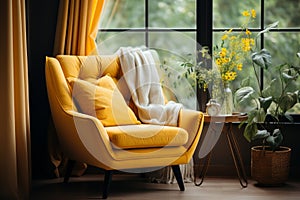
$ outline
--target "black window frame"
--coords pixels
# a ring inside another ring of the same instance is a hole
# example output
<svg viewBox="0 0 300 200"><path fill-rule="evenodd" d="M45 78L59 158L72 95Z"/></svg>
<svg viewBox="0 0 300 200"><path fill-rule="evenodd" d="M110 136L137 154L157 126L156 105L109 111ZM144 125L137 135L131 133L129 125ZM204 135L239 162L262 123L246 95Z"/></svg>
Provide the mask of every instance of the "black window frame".
<svg viewBox="0 0 300 200"><path fill-rule="evenodd" d="M196 0L196 28L178 28L172 29L172 31L183 32L196 32L196 44L201 44L196 47L197 50L200 50L202 46L207 46L212 53L213 41L213 33L226 31L229 28L213 28L213 0ZM149 46L149 34L153 32L165 32L171 29L165 29L161 28L157 29L153 28L149 28L149 9L148 5L150 0L144 0L145 4L145 24L144 28L134 28L136 29L129 28L125 28L115 29L117 28L109 29L105 29L99 28L98 31L109 32L125 32L123 31L132 32L141 32L145 33L145 46ZM259 19L261 23L259 28L248 28L252 32L259 32L264 29L265 11L265 0L261 0L261 14ZM201 93L198 87L197 92L197 97L199 105L199 110L205 111L205 105L209 98L209 95ZM300 27L298 28L278 28L275 30L270 30L270 32L300 32ZM265 38L264 34L261 34L260 39L260 45L263 49L265 45ZM295 120L300 122L300 115L295 114ZM263 80L264 74L262 70L259 77ZM240 31L240 29L233 29L234 32ZM263 81L261 81L261 88L263 88Z"/></svg>
<svg viewBox="0 0 300 200"><path fill-rule="evenodd" d="M212 47L212 25L213 21L212 10L212 0L196 0L196 24L195 28L172 28L171 32L172 31L181 32L195 32L196 36L196 44L199 44L203 46L207 46L211 53ZM149 46L149 34L153 32L165 32L170 31L170 29L158 28L160 29L153 28L149 28L149 9L148 5L150 0L144 0L145 4L145 16L144 14L145 21L144 28L104 28L99 28L98 31L105 32L141 32L145 33L145 47ZM199 89L197 89L197 97L199 105L199 110L205 111L205 105L210 95L204 95L199 93ZM198 50L202 47L199 45L195 48ZM200 15L201 12L204 15ZM200 31L205 30L207 31Z"/></svg>

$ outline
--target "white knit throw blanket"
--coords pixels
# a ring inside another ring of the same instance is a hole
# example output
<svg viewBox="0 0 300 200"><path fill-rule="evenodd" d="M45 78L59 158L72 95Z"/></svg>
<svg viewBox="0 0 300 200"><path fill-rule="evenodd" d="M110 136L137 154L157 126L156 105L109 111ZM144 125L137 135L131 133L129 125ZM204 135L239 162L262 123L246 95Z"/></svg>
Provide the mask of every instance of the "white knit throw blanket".
<svg viewBox="0 0 300 200"><path fill-rule="evenodd" d="M178 117L180 109L182 108L182 104L176 103L170 100L166 105L165 103L162 88L160 84L159 77L152 54L149 49L143 50L140 48L125 47L121 47L118 51L121 66L123 73L123 77L118 86L126 101L129 101L131 97L138 110L138 115L141 121L145 123L163 125L168 125L177 126Z"/></svg>

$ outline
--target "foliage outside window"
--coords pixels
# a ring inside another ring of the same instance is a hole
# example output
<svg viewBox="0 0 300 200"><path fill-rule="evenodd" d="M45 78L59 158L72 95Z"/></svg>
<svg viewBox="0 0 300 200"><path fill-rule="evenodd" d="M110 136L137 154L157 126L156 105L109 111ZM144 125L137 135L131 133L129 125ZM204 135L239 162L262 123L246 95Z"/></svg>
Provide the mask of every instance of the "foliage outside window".
<svg viewBox="0 0 300 200"><path fill-rule="evenodd" d="M100 44L108 40L111 41L109 45L105 45L110 47L112 52L119 48L121 46L139 46L143 45L156 48L166 48L163 50L168 50L180 54L187 53L186 51L194 52L196 48L195 42L196 38L196 0L132 0L128 1L116 0L106 0L106 2L99 26L99 30L97 38L97 43ZM139 34L138 39L141 44L137 44L135 36L128 36L132 33ZM180 41L181 39L186 37L190 37L193 42ZM121 42L113 42L115 38Z"/></svg>
<svg viewBox="0 0 300 200"><path fill-rule="evenodd" d="M214 55L212 57L209 55L209 51L207 47L203 47L200 52L200 61L196 63L192 59L185 61L182 65L185 70L182 77L185 78L192 79L192 83L195 84L197 83L199 88L205 89L211 88L211 95L213 99L218 99L218 97L222 96L220 88L223 88L223 84L227 84L235 80L238 75L242 73L244 62L250 55L251 51L255 44L255 40L251 35L251 31L249 31L248 27L251 23L255 22L256 15L256 11L252 9L253 10L245 10L241 15L245 18L241 26L241 31L238 33L233 33L231 28L224 32L220 37L221 42L213 47L214 51ZM213 57L213 62L212 69L208 69L208 62L210 62Z"/></svg>
<svg viewBox="0 0 300 200"><path fill-rule="evenodd" d="M168 49L171 54L179 55L176 59L168 53L162 53L162 63L166 61L168 65L173 67L180 72L180 61L185 55L190 54L195 55L198 34L208 30L202 27L196 27L198 22L212 11L208 9L203 9L201 13L197 13L198 8L202 6L204 1L210 0L134 0L127 1L117 0L106 0L106 3L99 27L99 33L97 37L97 42L103 45L102 51L114 52L121 46L132 46L145 45L149 47L159 48L163 52ZM229 27L233 27L232 33L238 33L240 30L239 25L244 20L239 11L254 8L257 12L256 21L248 27L252 33L259 33L266 25L278 20L279 24L278 29L272 30L270 33L262 34L258 41L257 45L261 48L267 48L272 55L272 62L277 63L288 62L292 64L297 60L295 52L299 52L300 42L299 0L289 0L285 1L275 0L251 0L247 1L233 0L229 1L225 0L211 0L213 17L212 22L212 33L213 43L205 44L212 47L220 43L221 36ZM255 78L250 68L245 65L250 62L246 60L243 69L243 73L240 73L232 83L232 88L234 92L241 87L240 82L248 76ZM266 73L261 70L258 75L262 81L261 87L264 88L264 82L269 82L275 77L275 71L268 70ZM180 42L178 35L182 38L187 37L196 42ZM169 29L175 31L170 33ZM300 84L300 80L296 83Z"/></svg>
<svg viewBox="0 0 300 200"><path fill-rule="evenodd" d="M298 65L298 59L296 54L300 49L300 34L299 9L300 7L299 0L289 0L285 1L275 0L254 0L244 1L234 0L230 1L230 5L227 0L213 0L213 13L214 17L213 24L213 36L215 44L219 42L217 39L222 32L228 29L228 27L235 27L241 20L238 11L242 9L253 8L257 11L257 22L251 25L250 29L254 34L263 30L268 25L275 21L279 21L278 28L274 29L267 33L261 35L257 44L259 48L263 49L264 48L268 49L272 56L272 64L277 65L284 63L287 63L291 65ZM275 77L278 77L276 69L271 68L265 71L257 68L259 78L262 80L260 85L261 89L265 89L266 85L272 81ZM246 68L246 64L243 68L243 73L232 84L233 91L235 91L241 87L240 83L249 75L251 80L255 80L255 77L250 65ZM300 88L300 79L296 83ZM238 27L233 31L238 32ZM299 110L294 113L300 114ZM258 87L254 85L253 87Z"/></svg>

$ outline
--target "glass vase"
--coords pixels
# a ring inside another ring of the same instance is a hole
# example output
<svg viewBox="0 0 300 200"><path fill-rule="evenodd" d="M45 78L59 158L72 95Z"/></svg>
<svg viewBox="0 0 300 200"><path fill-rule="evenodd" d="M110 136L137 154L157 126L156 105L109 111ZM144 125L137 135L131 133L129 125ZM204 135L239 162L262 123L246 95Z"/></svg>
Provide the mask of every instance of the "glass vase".
<svg viewBox="0 0 300 200"><path fill-rule="evenodd" d="M223 101L221 110L220 114L225 115L230 115L232 114L234 109L233 100L233 96L231 88L229 87L229 83L227 82L224 83L223 94Z"/></svg>

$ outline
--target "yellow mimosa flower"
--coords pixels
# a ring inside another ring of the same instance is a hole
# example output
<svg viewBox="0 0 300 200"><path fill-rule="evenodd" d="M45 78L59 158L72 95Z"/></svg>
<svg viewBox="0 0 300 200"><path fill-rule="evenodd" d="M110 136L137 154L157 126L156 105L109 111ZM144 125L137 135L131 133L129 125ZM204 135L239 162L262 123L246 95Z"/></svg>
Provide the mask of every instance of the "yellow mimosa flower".
<svg viewBox="0 0 300 200"><path fill-rule="evenodd" d="M250 19L256 18L256 14L255 10L248 9L242 12L242 15L246 17L245 21L240 28L244 31L239 32L235 31L232 35L233 29L230 29L224 33L221 37L222 43L214 49L214 58L219 72L223 81L229 82L235 80L238 75L237 72L243 70L243 63L245 59L255 44L255 39L251 38L252 32L248 28L249 23L254 22Z"/></svg>
<svg viewBox="0 0 300 200"><path fill-rule="evenodd" d="M229 62L229 59L227 58L222 58L221 61L224 65L225 64Z"/></svg>
<svg viewBox="0 0 300 200"><path fill-rule="evenodd" d="M217 58L219 59L216 59L216 63L217 65L221 65L221 59Z"/></svg>
<svg viewBox="0 0 300 200"><path fill-rule="evenodd" d="M243 66L240 62L238 65L237 63L237 68L240 72L241 71Z"/></svg>
<svg viewBox="0 0 300 200"><path fill-rule="evenodd" d="M225 79L231 81L234 80L236 77L236 72L226 72L225 77L227 78Z"/></svg>
<svg viewBox="0 0 300 200"><path fill-rule="evenodd" d="M246 17L250 16L250 15L249 11L244 11L243 10L242 15Z"/></svg>
<svg viewBox="0 0 300 200"><path fill-rule="evenodd" d="M251 31L247 29L246 28L246 33L245 31L246 35L251 35Z"/></svg>
<svg viewBox="0 0 300 200"><path fill-rule="evenodd" d="M244 51L246 52L251 50L250 39L248 38L242 38L243 50Z"/></svg>
<svg viewBox="0 0 300 200"><path fill-rule="evenodd" d="M220 57L225 57L227 53L227 49L226 48L222 48L220 52L219 53Z"/></svg>
<svg viewBox="0 0 300 200"><path fill-rule="evenodd" d="M235 36L232 36L231 35L230 40L234 40L238 37Z"/></svg>
<svg viewBox="0 0 300 200"><path fill-rule="evenodd" d="M228 37L227 33L226 35L225 33L221 38L221 40L226 40Z"/></svg>
<svg viewBox="0 0 300 200"><path fill-rule="evenodd" d="M251 14L252 18L256 18L256 12L253 8L251 11Z"/></svg>

